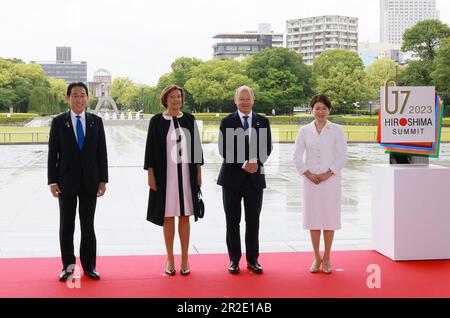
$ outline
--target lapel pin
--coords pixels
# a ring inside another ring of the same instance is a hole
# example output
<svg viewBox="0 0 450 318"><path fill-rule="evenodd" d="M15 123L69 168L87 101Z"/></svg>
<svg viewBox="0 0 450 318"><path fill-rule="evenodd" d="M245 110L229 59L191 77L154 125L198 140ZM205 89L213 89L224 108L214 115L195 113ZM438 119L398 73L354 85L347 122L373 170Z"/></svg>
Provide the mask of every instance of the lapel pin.
<svg viewBox="0 0 450 318"><path fill-rule="evenodd" d="M70 126L69 122L67 122L65 123L68 128L70 128Z"/></svg>

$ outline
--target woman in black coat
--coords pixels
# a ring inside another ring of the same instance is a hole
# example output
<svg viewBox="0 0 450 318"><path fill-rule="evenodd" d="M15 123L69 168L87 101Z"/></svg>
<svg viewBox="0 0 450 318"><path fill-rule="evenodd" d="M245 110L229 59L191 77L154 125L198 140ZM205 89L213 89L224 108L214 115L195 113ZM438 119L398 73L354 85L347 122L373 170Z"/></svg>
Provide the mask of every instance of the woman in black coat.
<svg viewBox="0 0 450 318"><path fill-rule="evenodd" d="M181 268L180 273L187 276L190 272L188 257L190 230L189 216L194 216L196 222L199 216L198 201L198 193L202 184L201 173L201 165L203 165L203 156L201 142L194 116L180 111L184 101L184 90L174 84L165 88L161 94L161 103L167 110L163 113L153 116L149 125L146 145L144 169L148 171L148 181L150 192L148 205L147 220L155 224L163 227L164 236L167 253L166 274L171 276L175 274L175 269L173 247L175 232L175 217L179 217L178 228L182 251Z"/></svg>

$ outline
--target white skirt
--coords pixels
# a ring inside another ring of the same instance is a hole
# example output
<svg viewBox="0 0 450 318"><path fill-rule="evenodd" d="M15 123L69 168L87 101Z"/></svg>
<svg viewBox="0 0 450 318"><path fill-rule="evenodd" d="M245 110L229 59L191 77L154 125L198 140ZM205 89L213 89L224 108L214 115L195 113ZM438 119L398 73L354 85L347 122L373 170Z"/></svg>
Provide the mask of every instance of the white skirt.
<svg viewBox="0 0 450 318"><path fill-rule="evenodd" d="M341 229L341 176L332 176L330 179L318 185L315 184L305 177L303 184L303 203L304 207L303 212L303 228L309 230L327 230L332 231Z"/></svg>

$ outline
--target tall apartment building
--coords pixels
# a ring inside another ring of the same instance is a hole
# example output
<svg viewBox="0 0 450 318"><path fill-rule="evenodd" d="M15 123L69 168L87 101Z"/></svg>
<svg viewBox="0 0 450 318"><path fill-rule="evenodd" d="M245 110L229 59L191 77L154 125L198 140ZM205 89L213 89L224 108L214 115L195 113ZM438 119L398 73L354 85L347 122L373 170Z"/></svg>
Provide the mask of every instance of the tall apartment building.
<svg viewBox="0 0 450 318"><path fill-rule="evenodd" d="M439 12L436 8L436 0L380 0L380 28L380 43L395 44L400 48L403 42L403 35L406 29L413 27L418 22L429 19L439 19Z"/></svg>
<svg viewBox="0 0 450 318"><path fill-rule="evenodd" d="M321 16L302 19L297 19L287 20L286 24L287 32L287 39L286 44L288 49L302 53L305 64L311 65L316 57L326 50L335 49L343 49L358 52L358 18L353 17L339 16Z"/></svg>
<svg viewBox="0 0 450 318"><path fill-rule="evenodd" d="M234 59L239 60L259 52L266 48L279 47L283 47L284 42L284 38L283 34L271 32L270 24L260 24L258 30L259 31L248 31L240 33L221 33L214 36L217 41L213 46L214 51L213 56L217 59Z"/></svg>
<svg viewBox="0 0 450 318"><path fill-rule="evenodd" d="M46 62L35 62L43 68L46 77L50 77L57 78L65 80L67 84L74 82L82 82L87 84L87 61L76 62L71 60L71 47L57 47L56 52L56 61Z"/></svg>

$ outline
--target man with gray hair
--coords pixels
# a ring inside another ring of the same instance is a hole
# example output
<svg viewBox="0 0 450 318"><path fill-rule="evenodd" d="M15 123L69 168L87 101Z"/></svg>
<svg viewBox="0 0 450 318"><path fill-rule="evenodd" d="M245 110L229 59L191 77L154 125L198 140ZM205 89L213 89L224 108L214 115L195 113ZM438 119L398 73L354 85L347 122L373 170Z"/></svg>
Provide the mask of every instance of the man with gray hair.
<svg viewBox="0 0 450 318"><path fill-rule="evenodd" d="M238 274L241 255L240 225L241 217L241 203L244 199L246 230L245 240L247 268L255 274L262 274L264 268L258 263L259 251L259 221L263 198L263 190L266 186L264 170L264 164L272 150L272 145L270 124L268 119L252 111L255 99L253 91L249 86L241 86L235 92L235 102L238 110L224 118L220 124L219 145L219 151L224 160L220 172L217 183L222 186L223 202L226 218L226 239L230 263L228 270L232 274Z"/></svg>

